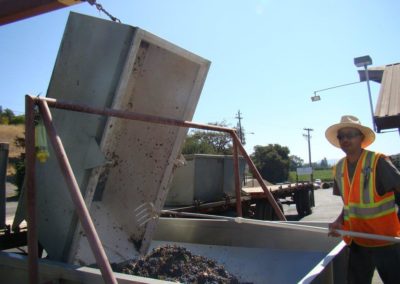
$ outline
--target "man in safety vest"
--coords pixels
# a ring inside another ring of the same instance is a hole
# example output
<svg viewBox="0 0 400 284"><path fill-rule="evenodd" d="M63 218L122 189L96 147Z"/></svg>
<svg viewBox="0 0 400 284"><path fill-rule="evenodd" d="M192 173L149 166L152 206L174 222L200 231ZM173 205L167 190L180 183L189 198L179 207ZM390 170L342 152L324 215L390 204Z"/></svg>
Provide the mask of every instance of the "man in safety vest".
<svg viewBox="0 0 400 284"><path fill-rule="evenodd" d="M343 150L346 156L337 163L333 170L334 180L333 194L341 196L344 204L342 212L329 226L331 236L339 236L337 229L396 237L400 237L400 224L397 214L397 208L395 202L395 191L400 192L400 173L394 166L388 158L381 154L364 149L375 141L375 134L370 128L363 126L357 118L353 116L347 115L342 117L340 123L330 126L325 133L326 138L331 144ZM371 283L375 267L380 276L384 283L400 283L400 243L393 243L386 241L345 236L343 238L347 245L349 253L348 266L348 283Z"/></svg>

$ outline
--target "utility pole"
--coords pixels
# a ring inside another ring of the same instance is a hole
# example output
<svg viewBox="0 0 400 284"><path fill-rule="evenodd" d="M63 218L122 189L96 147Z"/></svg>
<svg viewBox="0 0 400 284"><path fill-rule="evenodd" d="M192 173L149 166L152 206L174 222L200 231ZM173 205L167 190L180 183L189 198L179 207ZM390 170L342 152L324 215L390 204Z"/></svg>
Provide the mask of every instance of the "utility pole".
<svg viewBox="0 0 400 284"><path fill-rule="evenodd" d="M243 146L245 142L244 139L241 123L241 121L243 118L241 115L241 113L239 109L237 115L235 118L238 119L238 123L237 125L239 137L241 143ZM243 185L247 184L246 183L246 169L243 173Z"/></svg>
<svg viewBox="0 0 400 284"><path fill-rule="evenodd" d="M311 176L311 182L313 182L313 172L311 158L311 151L310 140L311 138L310 131L313 131L313 129L309 128L304 128L305 131L307 131L307 134L303 134L303 135L308 141L308 145L309 161L309 166L311 169L311 173L310 178Z"/></svg>
<svg viewBox="0 0 400 284"><path fill-rule="evenodd" d="M310 179L311 179L310 182L312 187L311 194L311 202L312 206L315 206L314 190L313 181L313 171L311 159L311 149L310 140L311 138L310 131L313 131L313 129L309 128L304 128L305 131L307 131L307 134L303 134L303 136L307 138L308 143L309 161L309 166L311 170Z"/></svg>
<svg viewBox="0 0 400 284"><path fill-rule="evenodd" d="M243 134L242 130L241 121L243 118L242 116L241 118L241 113L239 109L237 115L235 118L238 119L238 124L239 136L241 144L243 144L244 140L243 142Z"/></svg>

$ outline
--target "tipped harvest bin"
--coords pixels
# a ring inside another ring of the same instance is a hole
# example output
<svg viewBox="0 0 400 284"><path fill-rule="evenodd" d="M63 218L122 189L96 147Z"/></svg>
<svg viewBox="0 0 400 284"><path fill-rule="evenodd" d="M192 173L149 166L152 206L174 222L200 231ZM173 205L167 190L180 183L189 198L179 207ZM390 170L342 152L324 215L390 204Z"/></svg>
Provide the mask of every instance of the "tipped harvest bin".
<svg viewBox="0 0 400 284"><path fill-rule="evenodd" d="M185 121L192 119L209 68L210 62L169 42L138 28L71 12L67 23L46 97L101 108L110 108ZM152 221L140 227L135 217L134 209L144 203L151 202L158 208L162 208L166 197L173 167L187 132L186 128L91 115L70 111L53 109L53 122L63 143L75 175L106 253L111 262L122 261L134 257L141 250L145 252L155 228ZM94 264L94 258L77 218L74 207L54 153L50 147L50 159L45 163L36 165L38 198L39 241L47 252L50 259L66 261L71 263ZM14 225L25 218L24 206L20 205Z"/></svg>
<svg viewBox="0 0 400 284"><path fill-rule="evenodd" d="M170 189L165 205L168 206L177 206L192 205L195 201L200 202L208 202L221 200L227 197L235 197L234 172L233 156L217 155L194 154L185 156L186 161L183 166L179 167L175 170ZM242 180L245 167L245 161L243 157L239 157L239 175Z"/></svg>
<svg viewBox="0 0 400 284"><path fill-rule="evenodd" d="M193 252L216 260L243 282L252 283L342 283L344 279L342 255L343 243L324 234L243 223L221 220L207 220L154 218L142 226L135 213L136 207L152 202L157 210L164 207L173 171L188 129L116 118L109 118L72 111L52 109L53 122L66 151L74 173L109 262L116 263L137 258L151 248L166 244L174 244L187 248ZM206 60L138 28L77 14L70 13L47 93L48 97L98 108L110 108L183 121L192 119L210 63ZM46 163L36 163L36 181L39 241L49 256L39 261L40 282L87 283L95 284L104 282L98 269L86 267L95 263L85 234L79 224L74 206L53 150L50 146L50 157ZM223 192L229 194L234 186L230 184L232 161L228 159L198 157L198 162L207 161L197 169L206 171L208 162L220 176L213 176L214 171L202 176L203 184L218 184L200 192L198 196L205 199L219 197ZM27 283L29 278L27 257L19 254L0 252L0 278L6 283ZM119 283L161 283L153 279L116 274ZM192 166L190 179L195 186L183 200L193 199L201 182L195 173L197 166ZM23 192L13 225L17 226L26 216Z"/></svg>

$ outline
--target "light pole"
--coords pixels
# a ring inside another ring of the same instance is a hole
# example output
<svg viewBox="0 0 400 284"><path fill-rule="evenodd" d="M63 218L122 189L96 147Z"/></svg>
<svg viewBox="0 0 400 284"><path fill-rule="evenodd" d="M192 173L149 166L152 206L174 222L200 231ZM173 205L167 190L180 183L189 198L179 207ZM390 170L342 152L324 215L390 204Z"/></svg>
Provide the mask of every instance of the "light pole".
<svg viewBox="0 0 400 284"><path fill-rule="evenodd" d="M371 92L370 88L370 84L368 70L367 66L372 64L372 60L370 56L368 55L365 56L354 58L354 63L356 67L364 67L365 75L367 84L369 99L371 115L372 120L372 124L374 131L376 131L373 108Z"/></svg>
<svg viewBox="0 0 400 284"><path fill-rule="evenodd" d="M237 115L235 118L238 119L237 128L239 130L237 130L241 144L244 145L246 144L245 134L256 134L253 132L247 132L243 131L242 125L241 124L241 120L244 118L240 115L242 114L239 109Z"/></svg>
<svg viewBox="0 0 400 284"><path fill-rule="evenodd" d="M307 131L307 134L303 134L303 136L307 138L308 144L309 161L309 167L311 168L311 172L310 179L311 177L311 182L313 182L313 172L311 158L311 149L310 140L311 138L310 131L313 131L313 129L309 128L304 128L303 130Z"/></svg>
<svg viewBox="0 0 400 284"><path fill-rule="evenodd" d="M243 145L247 144L246 143L245 134L256 134L253 132L245 132L244 133L243 128L241 124L241 120L244 118L241 115L241 113L239 109L237 115L235 118L238 119L237 127L237 131L239 136L240 142ZM247 163L245 166L245 169L243 173L243 185L247 184L246 183L246 171Z"/></svg>
<svg viewBox="0 0 400 284"><path fill-rule="evenodd" d="M358 81L356 82L355 82L344 84L339 85L322 89L314 91L314 96L311 97L311 101L314 102L321 100L321 97L318 95L316 94L319 92L325 91L337 88L361 83L362 82Z"/></svg>
<svg viewBox="0 0 400 284"><path fill-rule="evenodd" d="M310 177L311 181L310 182L312 186L311 195L311 200L312 206L315 206L314 191L314 186L313 171L311 159L311 147L310 140L311 138L310 131L313 131L313 129L309 128L304 128L305 131L307 131L307 134L303 134L303 136L307 138L308 142L309 161L309 167L311 168L311 172Z"/></svg>

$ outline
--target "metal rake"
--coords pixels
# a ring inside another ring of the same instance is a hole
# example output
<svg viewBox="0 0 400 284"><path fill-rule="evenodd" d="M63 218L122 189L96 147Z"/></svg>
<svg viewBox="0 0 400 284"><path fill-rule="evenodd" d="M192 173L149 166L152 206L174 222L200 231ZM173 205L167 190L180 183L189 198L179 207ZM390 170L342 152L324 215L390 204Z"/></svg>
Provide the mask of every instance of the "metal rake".
<svg viewBox="0 0 400 284"><path fill-rule="evenodd" d="M158 218L162 213L175 215L180 216L200 218L213 219L225 219L231 221L236 218L227 217L223 216L212 215L196 213L185 212L181 212L169 210L164 210L158 211L152 202L146 202L137 207L134 211L136 219L140 226L144 225L151 220ZM238 219L236 222L241 223Z"/></svg>
<svg viewBox="0 0 400 284"><path fill-rule="evenodd" d="M153 203L151 202L146 202L137 207L134 211L137 223L140 225L138 226L144 226L146 223L159 217L159 215Z"/></svg>
<svg viewBox="0 0 400 284"><path fill-rule="evenodd" d="M181 212L166 210L162 210L158 212L152 202L148 202L139 206L135 209L137 221L141 227L151 220L159 217L161 213L173 214L177 216L194 217L199 218L214 219L225 220L237 223L243 223L264 226L297 230L328 234L330 230L327 228L290 223L286 223L279 221L270 221L250 219L239 217L230 217L197 213ZM400 243L400 238L396 237L381 235L358 232L339 230L334 231L343 236L347 236L365 238L386 241L396 243Z"/></svg>

